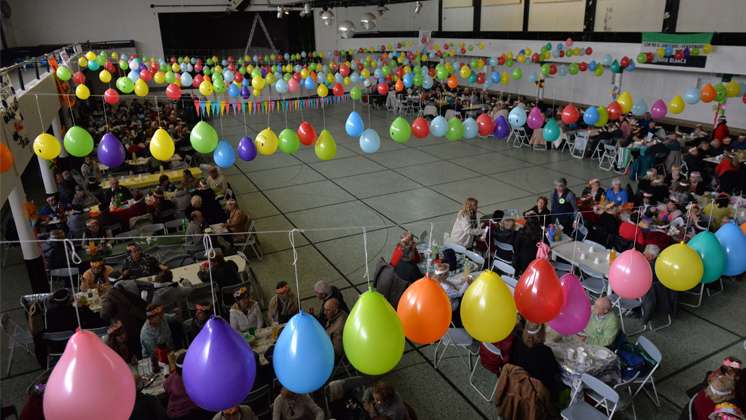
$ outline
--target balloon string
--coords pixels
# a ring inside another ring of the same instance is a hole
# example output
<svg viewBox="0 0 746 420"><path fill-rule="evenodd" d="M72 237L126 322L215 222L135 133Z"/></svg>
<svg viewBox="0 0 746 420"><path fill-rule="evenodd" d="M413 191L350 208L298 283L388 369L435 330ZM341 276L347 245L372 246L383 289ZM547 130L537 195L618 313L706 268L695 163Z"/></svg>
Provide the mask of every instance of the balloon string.
<svg viewBox="0 0 746 420"><path fill-rule="evenodd" d="M370 279L368 261L368 257L367 236L367 232L365 227L362 228L363 236L364 255L365 263L365 269L364 278L365 278L368 285L368 290L372 290Z"/></svg>
<svg viewBox="0 0 746 420"><path fill-rule="evenodd" d="M300 290L297 264L298 262L298 255L295 243L295 239L294 236L295 232L301 232L296 228L294 228L288 232L289 242L291 246L293 256L292 267L293 265L295 283L297 292L296 295L298 302L298 308L301 308Z"/></svg>
<svg viewBox="0 0 746 420"><path fill-rule="evenodd" d="M76 265L80 264L82 261L75 251L75 247L72 241L68 239L63 240L63 245L65 252L66 261L73 299L76 317L79 329L83 329L79 311L79 304L75 289L75 283L73 279L71 262Z"/></svg>
<svg viewBox="0 0 746 420"><path fill-rule="evenodd" d="M214 317L218 317L217 311L217 307L215 290L214 286L211 260L216 257L216 253L214 249L210 235L206 234L203 237L203 244L205 251L205 255L208 261L208 274L210 282L211 297L213 306L213 313Z"/></svg>
<svg viewBox="0 0 746 420"><path fill-rule="evenodd" d="M323 123L323 127L324 131L326 129L325 110L324 102L324 98L321 98L322 119Z"/></svg>
<svg viewBox="0 0 746 420"><path fill-rule="evenodd" d="M639 226L640 221L643 210L645 206L643 205L638 209L638 213L637 222L635 225L635 229L633 241L633 249L636 249L636 242Z"/></svg>
<svg viewBox="0 0 746 420"><path fill-rule="evenodd" d="M714 210L714 203L715 199L713 198L712 198L710 206L710 214L708 218L707 230L709 231L712 220L712 213Z"/></svg>
<svg viewBox="0 0 746 420"><path fill-rule="evenodd" d="M428 239L428 247L430 254L428 257L427 261L426 274L430 274L431 264L433 259L432 250L432 237L433 233L434 223L430 222L430 227Z"/></svg>
<svg viewBox="0 0 746 420"><path fill-rule="evenodd" d="M76 126L76 124L73 111L72 106L69 106L68 108L70 112L72 121L74 126L75 124Z"/></svg>
<svg viewBox="0 0 746 420"><path fill-rule="evenodd" d="M245 136L246 137L248 137L248 132L246 120L246 112L243 112L243 125Z"/></svg>
<svg viewBox="0 0 746 420"><path fill-rule="evenodd" d="M105 122L106 127L107 131L110 131L106 109L106 102L104 98L102 98L102 103L103 111ZM37 104L38 106L38 102L37 100Z"/></svg>
<svg viewBox="0 0 746 420"><path fill-rule="evenodd" d="M574 240L573 247L573 261L575 261L575 259L577 248L577 240L580 222L582 216L581 215L579 211L575 216L575 228L573 233L574 237L573 242ZM560 224L557 224L559 225L555 227L555 229L559 229Z"/></svg>
<svg viewBox="0 0 746 420"><path fill-rule="evenodd" d="M34 95L35 97L36 104L37 108L37 110L40 120L40 125L42 129L44 128L44 125L42 115L38 98L38 95ZM44 130L42 131L46 132L46 130Z"/></svg>
<svg viewBox="0 0 746 420"><path fill-rule="evenodd" d="M690 221L691 213L691 205L687 210L686 217L685 228L682 234L681 241L682 243L685 239L688 231Z"/></svg>
<svg viewBox="0 0 746 420"><path fill-rule="evenodd" d="M161 127L162 126L160 116L160 111L159 109L157 96L154 96L154 100L156 113L159 127Z"/></svg>

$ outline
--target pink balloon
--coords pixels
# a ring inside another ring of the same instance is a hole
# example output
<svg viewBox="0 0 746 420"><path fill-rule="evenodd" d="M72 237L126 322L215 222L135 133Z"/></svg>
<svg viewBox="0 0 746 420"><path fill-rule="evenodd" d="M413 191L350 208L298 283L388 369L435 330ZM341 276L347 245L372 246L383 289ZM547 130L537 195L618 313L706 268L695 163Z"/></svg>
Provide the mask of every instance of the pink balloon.
<svg viewBox="0 0 746 420"><path fill-rule="evenodd" d="M300 90L300 86L299 82L295 78L291 78L288 82L288 91L292 93L296 93Z"/></svg>
<svg viewBox="0 0 746 420"><path fill-rule="evenodd" d="M567 336L576 334L585 329L589 320L591 313L591 308L590 301L582 285L577 277L573 274L567 273L560 278L560 281L564 297L564 302L559 315L549 322L550 327L561 334Z"/></svg>
<svg viewBox="0 0 746 420"><path fill-rule="evenodd" d="M532 129L537 129L541 127L544 123L544 117L540 109L536 106L531 109L527 118L527 125Z"/></svg>
<svg viewBox="0 0 746 420"><path fill-rule="evenodd" d="M132 372L124 360L112 350L97 336L89 331L78 331L69 340L62 356L54 368L47 383L43 399L44 416L48 420L125 420L129 418L134 406L135 398L135 384Z"/></svg>
<svg viewBox="0 0 746 420"><path fill-rule="evenodd" d="M652 285L652 268L646 257L637 250L632 249L623 252L611 263L608 274L609 282L612 291L622 298L629 299L636 299L645 295L650 289Z"/></svg>
<svg viewBox="0 0 746 420"><path fill-rule="evenodd" d="M654 119L660 119L664 118L667 113L667 108L666 104L662 99L658 99L653 104L650 111L651 115Z"/></svg>

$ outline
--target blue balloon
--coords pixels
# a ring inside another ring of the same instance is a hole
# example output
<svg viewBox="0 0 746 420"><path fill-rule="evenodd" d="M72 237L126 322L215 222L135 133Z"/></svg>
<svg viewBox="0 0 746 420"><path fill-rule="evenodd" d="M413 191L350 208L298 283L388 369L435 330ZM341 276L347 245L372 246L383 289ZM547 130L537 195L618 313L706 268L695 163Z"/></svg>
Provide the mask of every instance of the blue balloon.
<svg viewBox="0 0 746 420"><path fill-rule="evenodd" d="M139 73L138 71L133 69L133 70L130 71L127 77L133 82L135 82L140 78Z"/></svg>
<svg viewBox="0 0 746 420"><path fill-rule="evenodd" d="M464 139L471 139L476 137L478 133L478 129L476 121L470 117L463 120L464 134Z"/></svg>
<svg viewBox="0 0 746 420"><path fill-rule="evenodd" d="M566 76L568 72L567 66L563 64L559 66L558 70L558 74L561 76Z"/></svg>
<svg viewBox="0 0 746 420"><path fill-rule="evenodd" d="M378 78L382 78L383 77L383 73L381 69L380 68L376 68L374 71L374 76Z"/></svg>
<svg viewBox="0 0 746 420"><path fill-rule="evenodd" d="M430 123L430 133L435 137L444 137L448 129L448 124L446 120L443 116L437 115Z"/></svg>
<svg viewBox="0 0 746 420"><path fill-rule="evenodd" d="M590 71L594 71L596 69L597 65L596 61L594 60L593 60L588 64L588 68Z"/></svg>
<svg viewBox="0 0 746 420"><path fill-rule="evenodd" d="M357 137L363 134L364 127L364 123L362 118L358 112L352 111L349 115L345 123L345 130L348 136L353 137Z"/></svg>
<svg viewBox="0 0 746 420"><path fill-rule="evenodd" d="M235 152L231 144L226 140L220 140L218 144L213 152L213 159L217 166L221 168L228 168L234 165L236 159Z"/></svg>
<svg viewBox="0 0 746 420"><path fill-rule="evenodd" d="M240 95L240 91L241 89L235 84L231 83L228 89L228 92L229 96L234 97L236 97Z"/></svg>
<svg viewBox="0 0 746 420"><path fill-rule="evenodd" d="M360 76L357 72L353 72L350 77L351 82L354 83L359 83L360 81Z"/></svg>
<svg viewBox="0 0 746 420"><path fill-rule="evenodd" d="M284 79L280 78L279 77L275 84L275 88L278 93L283 93L281 94L287 93L289 88L288 84Z"/></svg>
<svg viewBox="0 0 746 420"><path fill-rule="evenodd" d="M322 387L330 376L334 367L334 350L331 340L314 316L302 311L292 317L281 333L275 345L272 364L279 382L286 388L294 393L303 394L310 393Z"/></svg>
<svg viewBox="0 0 746 420"><path fill-rule="evenodd" d="M362 134L359 139L359 143L361 150L365 153L374 153L379 150L380 146L380 137L378 133L372 128L367 128Z"/></svg>
<svg viewBox="0 0 746 420"><path fill-rule="evenodd" d="M501 76L499 72L493 71L490 76L490 78L495 84L500 83Z"/></svg>
<svg viewBox="0 0 746 420"><path fill-rule="evenodd" d="M493 57L492 57L490 58L489 58L488 62L490 66L496 66L498 62L497 63L497 59Z"/></svg>
<svg viewBox="0 0 746 420"><path fill-rule="evenodd" d="M588 108L587 108L583 114L583 120L587 125L591 126L595 124L599 119L600 117L597 108L593 106L592 106Z"/></svg>
<svg viewBox="0 0 746 420"><path fill-rule="evenodd" d="M185 87L189 87L191 86L193 81L192 76L188 73L182 73L180 77L180 81L181 85Z"/></svg>
<svg viewBox="0 0 746 420"><path fill-rule="evenodd" d="M316 85L314 81L311 77L312 76L308 76L304 81L304 87L309 90L311 90L315 89Z"/></svg>
<svg viewBox="0 0 746 420"><path fill-rule="evenodd" d="M668 57L673 55L673 48L671 45L667 45L664 52L666 57Z"/></svg>
<svg viewBox="0 0 746 420"><path fill-rule="evenodd" d="M233 81L234 79L234 75L231 71L226 69L223 73L223 78L226 83L229 83Z"/></svg>
<svg viewBox="0 0 746 420"><path fill-rule="evenodd" d="M641 116L647 112L648 112L648 106L645 100L643 99L639 99L634 101L633 106L631 110L632 114L636 116Z"/></svg>
<svg viewBox="0 0 746 420"><path fill-rule="evenodd" d="M683 98L686 103L691 105L696 104L699 102L700 96L698 89L693 87L691 87L686 89L684 93Z"/></svg>
<svg viewBox="0 0 746 420"><path fill-rule="evenodd" d="M510 112L508 117L508 121L513 128L517 128L521 127L525 124L527 120L527 116L525 110L519 106L515 106Z"/></svg>
<svg viewBox="0 0 746 420"><path fill-rule="evenodd" d="M603 65L608 66L609 66L612 64L613 60L612 56L609 54L605 54L602 60Z"/></svg>
<svg viewBox="0 0 746 420"><path fill-rule="evenodd" d="M344 79L344 77L340 74L342 73L335 73L334 78L336 83L343 83Z"/></svg>
<svg viewBox="0 0 746 420"><path fill-rule="evenodd" d="M628 72L631 72L635 70L636 69L636 65L634 61L635 60L630 60L629 64L628 65L624 70Z"/></svg>
<svg viewBox="0 0 746 420"><path fill-rule="evenodd" d="M746 271L746 244L746 236L735 223L730 222L724 224L717 230L715 234L723 249L726 255L726 264L723 274L727 276L738 276Z"/></svg>
<svg viewBox="0 0 746 420"><path fill-rule="evenodd" d="M531 72L529 75L528 79L529 83L533 83L537 81L538 80L538 76L536 72Z"/></svg>
<svg viewBox="0 0 746 420"><path fill-rule="evenodd" d="M179 67L181 71L181 72L185 72L187 71L187 67L186 63L181 63L179 66Z"/></svg>
<svg viewBox="0 0 746 420"><path fill-rule="evenodd" d="M89 60L87 64L88 69L92 71L94 71L98 70L100 66L98 62L95 60Z"/></svg>
<svg viewBox="0 0 746 420"><path fill-rule="evenodd" d="M403 83L406 88L411 88L413 84L413 81L414 77L412 73L408 73L403 76Z"/></svg>
<svg viewBox="0 0 746 420"><path fill-rule="evenodd" d="M427 75L423 76L423 88L427 90L431 89L433 85L433 78L430 76L426 74Z"/></svg>

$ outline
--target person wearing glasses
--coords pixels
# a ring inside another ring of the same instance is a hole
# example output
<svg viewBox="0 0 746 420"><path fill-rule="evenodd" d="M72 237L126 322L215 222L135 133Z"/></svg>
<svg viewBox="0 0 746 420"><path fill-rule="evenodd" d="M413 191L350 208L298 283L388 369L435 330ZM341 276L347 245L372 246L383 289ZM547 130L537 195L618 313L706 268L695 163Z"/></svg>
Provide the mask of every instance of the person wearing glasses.
<svg viewBox="0 0 746 420"><path fill-rule="evenodd" d="M213 420L258 420L258 418L251 408L246 405L239 405L225 409L218 413L213 417Z"/></svg>

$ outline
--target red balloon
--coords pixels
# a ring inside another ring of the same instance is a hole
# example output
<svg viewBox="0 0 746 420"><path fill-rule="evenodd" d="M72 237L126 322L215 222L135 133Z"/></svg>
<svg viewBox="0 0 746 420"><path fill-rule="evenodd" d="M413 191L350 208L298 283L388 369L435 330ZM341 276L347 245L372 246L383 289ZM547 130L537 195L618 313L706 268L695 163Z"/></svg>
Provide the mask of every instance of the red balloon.
<svg viewBox="0 0 746 420"><path fill-rule="evenodd" d="M350 72L350 69L348 65L346 64L342 64L339 69L339 73L344 77L345 77L349 76Z"/></svg>
<svg viewBox="0 0 746 420"><path fill-rule="evenodd" d="M145 69L140 72L140 78L147 82L148 81L149 81L152 79L153 75L149 70Z"/></svg>
<svg viewBox="0 0 746 420"><path fill-rule="evenodd" d="M85 75L80 71L76 71L73 75L72 77L73 81L77 84L84 84L86 80Z"/></svg>
<svg viewBox="0 0 746 420"><path fill-rule="evenodd" d="M566 56L565 55L565 51L564 50L560 50L559 52L559 56L562 57Z"/></svg>
<svg viewBox="0 0 746 420"><path fill-rule="evenodd" d="M379 94L384 96L387 95L389 89L388 84L382 82L377 85L377 90Z"/></svg>
<svg viewBox="0 0 746 420"><path fill-rule="evenodd" d="M646 63L650 63L653 62L654 58L655 58L653 53L651 52L647 52L646 55Z"/></svg>
<svg viewBox="0 0 746 420"><path fill-rule="evenodd" d="M422 139L428 136L429 132L429 123L425 118L421 117L417 117L411 124L412 130L412 134L416 137L414 138Z"/></svg>
<svg viewBox="0 0 746 420"><path fill-rule="evenodd" d="M553 319L559 314L564 302L563 291L558 277L553 267L547 259L534 259L529 265L520 278L515 288L514 295L516 306L519 312L526 320L536 323L545 323Z"/></svg>
<svg viewBox="0 0 746 420"><path fill-rule="evenodd" d="M564 125L568 125L573 124L579 120L580 114L577 108L572 104L567 104L563 109L561 113L561 119Z"/></svg>
<svg viewBox="0 0 746 420"><path fill-rule="evenodd" d="M614 101L607 106L607 112L609 121L610 120L619 120L622 114L622 110L621 106L618 102Z"/></svg>
<svg viewBox="0 0 746 420"><path fill-rule="evenodd" d="M531 57L531 61L534 63L538 63L540 60L540 55L537 53L533 53Z"/></svg>
<svg viewBox="0 0 746 420"><path fill-rule="evenodd" d="M591 55L593 53L593 49L591 47L587 47L585 51L586 53L586 55Z"/></svg>
<svg viewBox="0 0 746 420"><path fill-rule="evenodd" d="M625 56L621 59L620 63L622 67L622 68L626 68L629 65L630 61L629 57Z"/></svg>
<svg viewBox="0 0 746 420"><path fill-rule="evenodd" d="M192 85L194 88L198 88L202 81L204 81L204 76L200 74L199 74L195 76L194 76Z"/></svg>
<svg viewBox="0 0 746 420"><path fill-rule="evenodd" d="M500 65L504 65L505 63L505 57L501 55L501 56L498 57L498 64Z"/></svg>
<svg viewBox="0 0 746 420"><path fill-rule="evenodd" d="M549 70L549 74L552 75L556 74L557 72L557 66L554 64L550 64Z"/></svg>
<svg viewBox="0 0 746 420"><path fill-rule="evenodd" d="M480 136L487 136L494 132L495 126L495 122L487 113L482 113L477 117L476 122L478 127L478 131Z"/></svg>
<svg viewBox="0 0 746 420"><path fill-rule="evenodd" d="M105 69L111 73L115 73L116 71L116 69L114 65L111 61L107 61L104 66Z"/></svg>
<svg viewBox="0 0 746 420"><path fill-rule="evenodd" d="M174 83L170 84L166 87L166 96L173 100L177 100L180 99L181 95L181 90L179 86Z"/></svg>
<svg viewBox="0 0 746 420"><path fill-rule="evenodd" d="M345 91L345 90L342 84L340 83L335 83L335 84L332 89L332 92L334 96L340 96L344 95Z"/></svg>
<svg viewBox="0 0 746 420"><path fill-rule="evenodd" d="M742 98L742 101L745 105L746 103L746 94L744 94Z"/></svg>
<svg viewBox="0 0 746 420"><path fill-rule="evenodd" d="M113 105L118 103L119 101L119 96L118 92L114 89L112 88L108 88L104 93L104 99L107 104Z"/></svg>
<svg viewBox="0 0 746 420"><path fill-rule="evenodd" d="M314 128L309 121L302 121L297 131L298 136L300 139L301 143L307 146L313 145L315 142L317 137L316 132Z"/></svg>
<svg viewBox="0 0 746 420"><path fill-rule="evenodd" d="M585 72L587 70L588 66L586 62L580 62L578 66L580 71L583 72Z"/></svg>

